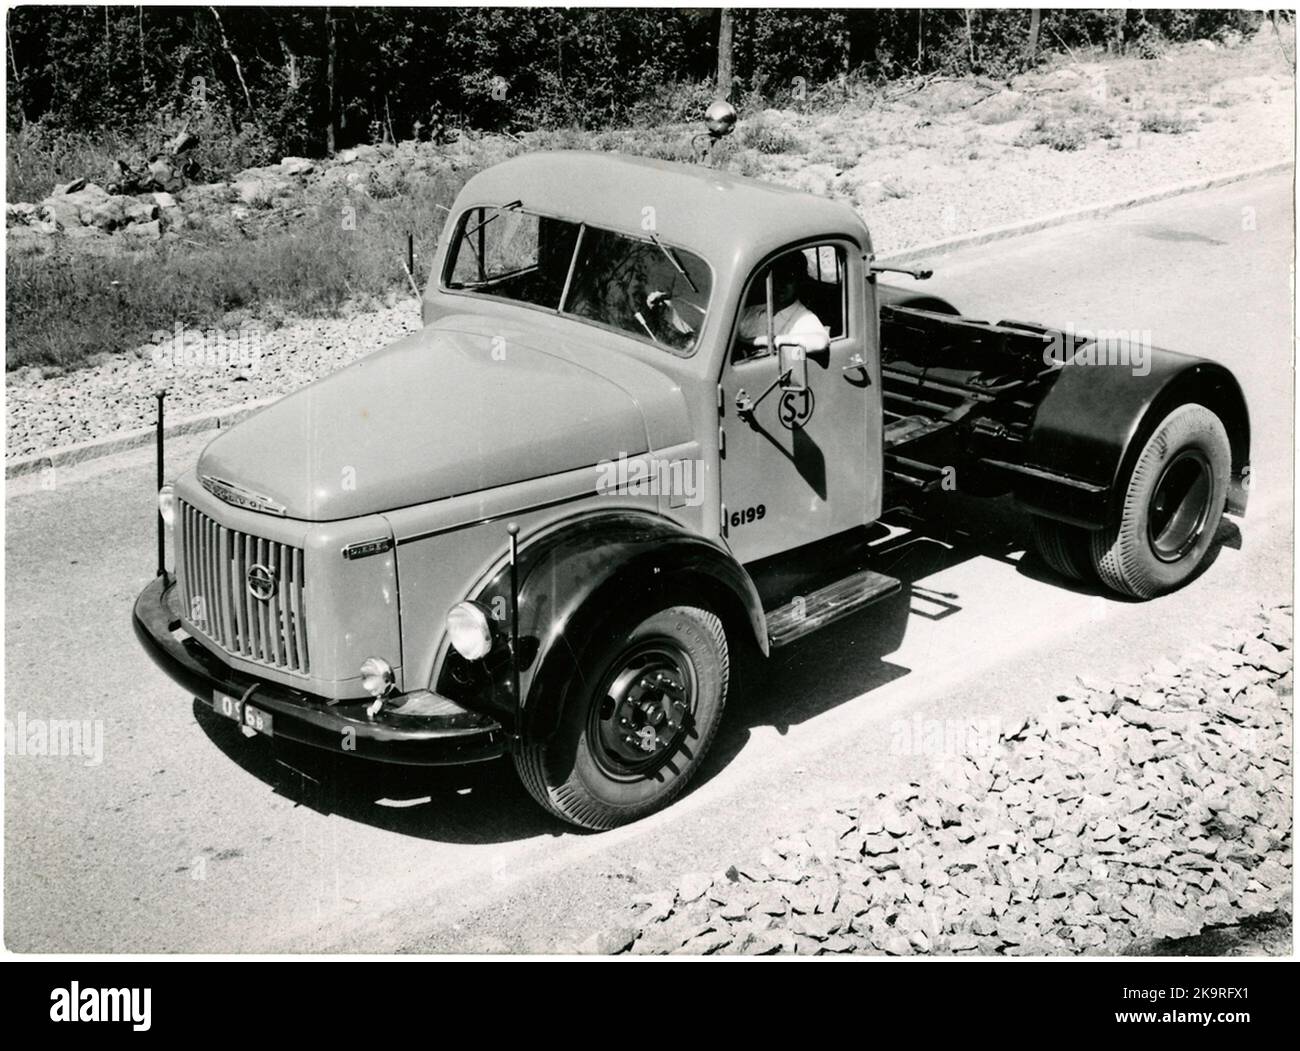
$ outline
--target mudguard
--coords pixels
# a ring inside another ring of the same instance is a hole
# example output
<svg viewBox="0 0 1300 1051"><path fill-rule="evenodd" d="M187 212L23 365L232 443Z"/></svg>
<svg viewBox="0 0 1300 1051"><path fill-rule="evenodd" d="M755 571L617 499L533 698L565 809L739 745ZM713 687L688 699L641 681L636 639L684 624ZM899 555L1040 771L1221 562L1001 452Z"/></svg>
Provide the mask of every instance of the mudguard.
<svg viewBox="0 0 1300 1051"><path fill-rule="evenodd" d="M957 308L941 297L924 292L900 287L877 281L876 286L878 307L903 307L926 310L944 314L959 315Z"/></svg>
<svg viewBox="0 0 1300 1051"><path fill-rule="evenodd" d="M521 706L516 706L507 642L509 637L510 577L508 562L501 562L471 596L492 613L497 640L492 653L482 662L467 662L449 649L438 679L439 692L477 708L487 708L507 722L513 733L529 740L543 739L557 727L567 686L588 647L630 627L654 610L670 604L706 605L721 617L733 638L748 632L766 654L768 641L760 597L746 570L721 547L651 513L624 510L587 513L553 526L521 544L518 569Z"/></svg>
<svg viewBox="0 0 1300 1051"><path fill-rule="evenodd" d="M1247 407L1239 385L1227 368L1211 360L1155 348L1141 348L1150 367L1142 376L1128 365L1089 363L1081 352L1064 365L1034 413L1023 462L1044 472L1042 477L1020 477L1014 489L1018 502L1036 514L1089 528L1103 528L1118 513L1133 465L1156 426L1179 405L1195 401L1214 411L1224 424L1232 449L1232 478L1229 485L1228 510L1235 514L1244 513L1249 482L1250 427ZM1133 347L1116 343L1114 361L1141 361ZM1072 484L1046 476L1065 476Z"/></svg>

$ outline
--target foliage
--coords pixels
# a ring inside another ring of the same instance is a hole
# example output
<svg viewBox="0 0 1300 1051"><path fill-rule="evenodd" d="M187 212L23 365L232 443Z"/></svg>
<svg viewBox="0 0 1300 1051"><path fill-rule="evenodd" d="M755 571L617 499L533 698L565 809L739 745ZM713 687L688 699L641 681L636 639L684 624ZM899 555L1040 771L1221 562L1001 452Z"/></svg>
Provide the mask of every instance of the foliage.
<svg viewBox="0 0 1300 1051"><path fill-rule="evenodd" d="M198 132L208 153L201 160L217 174L283 154L322 155L333 125L336 148L367 141L440 135L448 126L511 131L569 126L591 128L693 119L713 93L718 19L717 9L416 7L406 8L19 6L8 11L8 120L11 131L36 123L56 134L95 132L146 153L182 125ZM753 110L804 105L829 85L842 92L901 76L936 72L1004 77L1023 67L1031 17L1027 9L970 9L913 9L740 8L735 11L733 100ZM1262 16L1238 10L1044 10L1038 53L1103 46L1157 53L1161 43L1245 31Z"/></svg>

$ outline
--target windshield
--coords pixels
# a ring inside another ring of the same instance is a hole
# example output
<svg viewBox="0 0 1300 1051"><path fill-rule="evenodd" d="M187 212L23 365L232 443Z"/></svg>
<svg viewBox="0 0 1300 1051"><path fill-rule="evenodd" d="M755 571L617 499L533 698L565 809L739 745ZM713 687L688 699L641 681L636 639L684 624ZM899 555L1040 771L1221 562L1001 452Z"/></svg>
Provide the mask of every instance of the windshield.
<svg viewBox="0 0 1300 1051"><path fill-rule="evenodd" d="M446 288L470 291L556 311L579 320L606 326L684 355L693 351L707 311L712 279L707 264L695 254L667 244L651 234L646 240L580 224L528 213L515 204L471 209L462 216L449 257Z"/></svg>

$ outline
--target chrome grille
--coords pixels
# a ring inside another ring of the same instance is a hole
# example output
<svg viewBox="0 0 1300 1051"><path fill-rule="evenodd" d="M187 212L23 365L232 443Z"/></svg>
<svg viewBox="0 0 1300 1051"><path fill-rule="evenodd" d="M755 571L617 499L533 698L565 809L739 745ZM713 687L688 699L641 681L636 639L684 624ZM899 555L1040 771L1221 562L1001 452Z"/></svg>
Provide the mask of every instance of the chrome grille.
<svg viewBox="0 0 1300 1051"><path fill-rule="evenodd" d="M177 501L177 517L181 532L179 573L186 620L193 627L230 654L303 676L309 673L304 598L303 549L228 528L183 501ZM249 569L259 564L272 572L275 581L266 599L252 595L247 585Z"/></svg>

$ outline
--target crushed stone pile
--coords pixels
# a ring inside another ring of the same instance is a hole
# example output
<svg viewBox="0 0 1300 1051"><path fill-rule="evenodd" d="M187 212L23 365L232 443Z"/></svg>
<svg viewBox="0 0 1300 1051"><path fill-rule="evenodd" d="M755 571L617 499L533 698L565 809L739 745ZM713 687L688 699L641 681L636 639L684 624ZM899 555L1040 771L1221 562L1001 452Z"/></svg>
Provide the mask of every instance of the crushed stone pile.
<svg viewBox="0 0 1300 1051"><path fill-rule="evenodd" d="M764 954L1015 955L1120 954L1145 940L1184 937L1289 907L1291 887L1292 612L1290 606L1264 610L1221 645L1200 647L1178 664L1164 660L1136 682L1109 685L1084 681L1061 695L1054 715L1008 728L986 753L953 758L940 764L932 783L912 783L838 807L814 828L776 840L755 862L737 864L718 874L688 873L675 886L633 902L634 915L592 935L582 951L607 954Z"/></svg>

